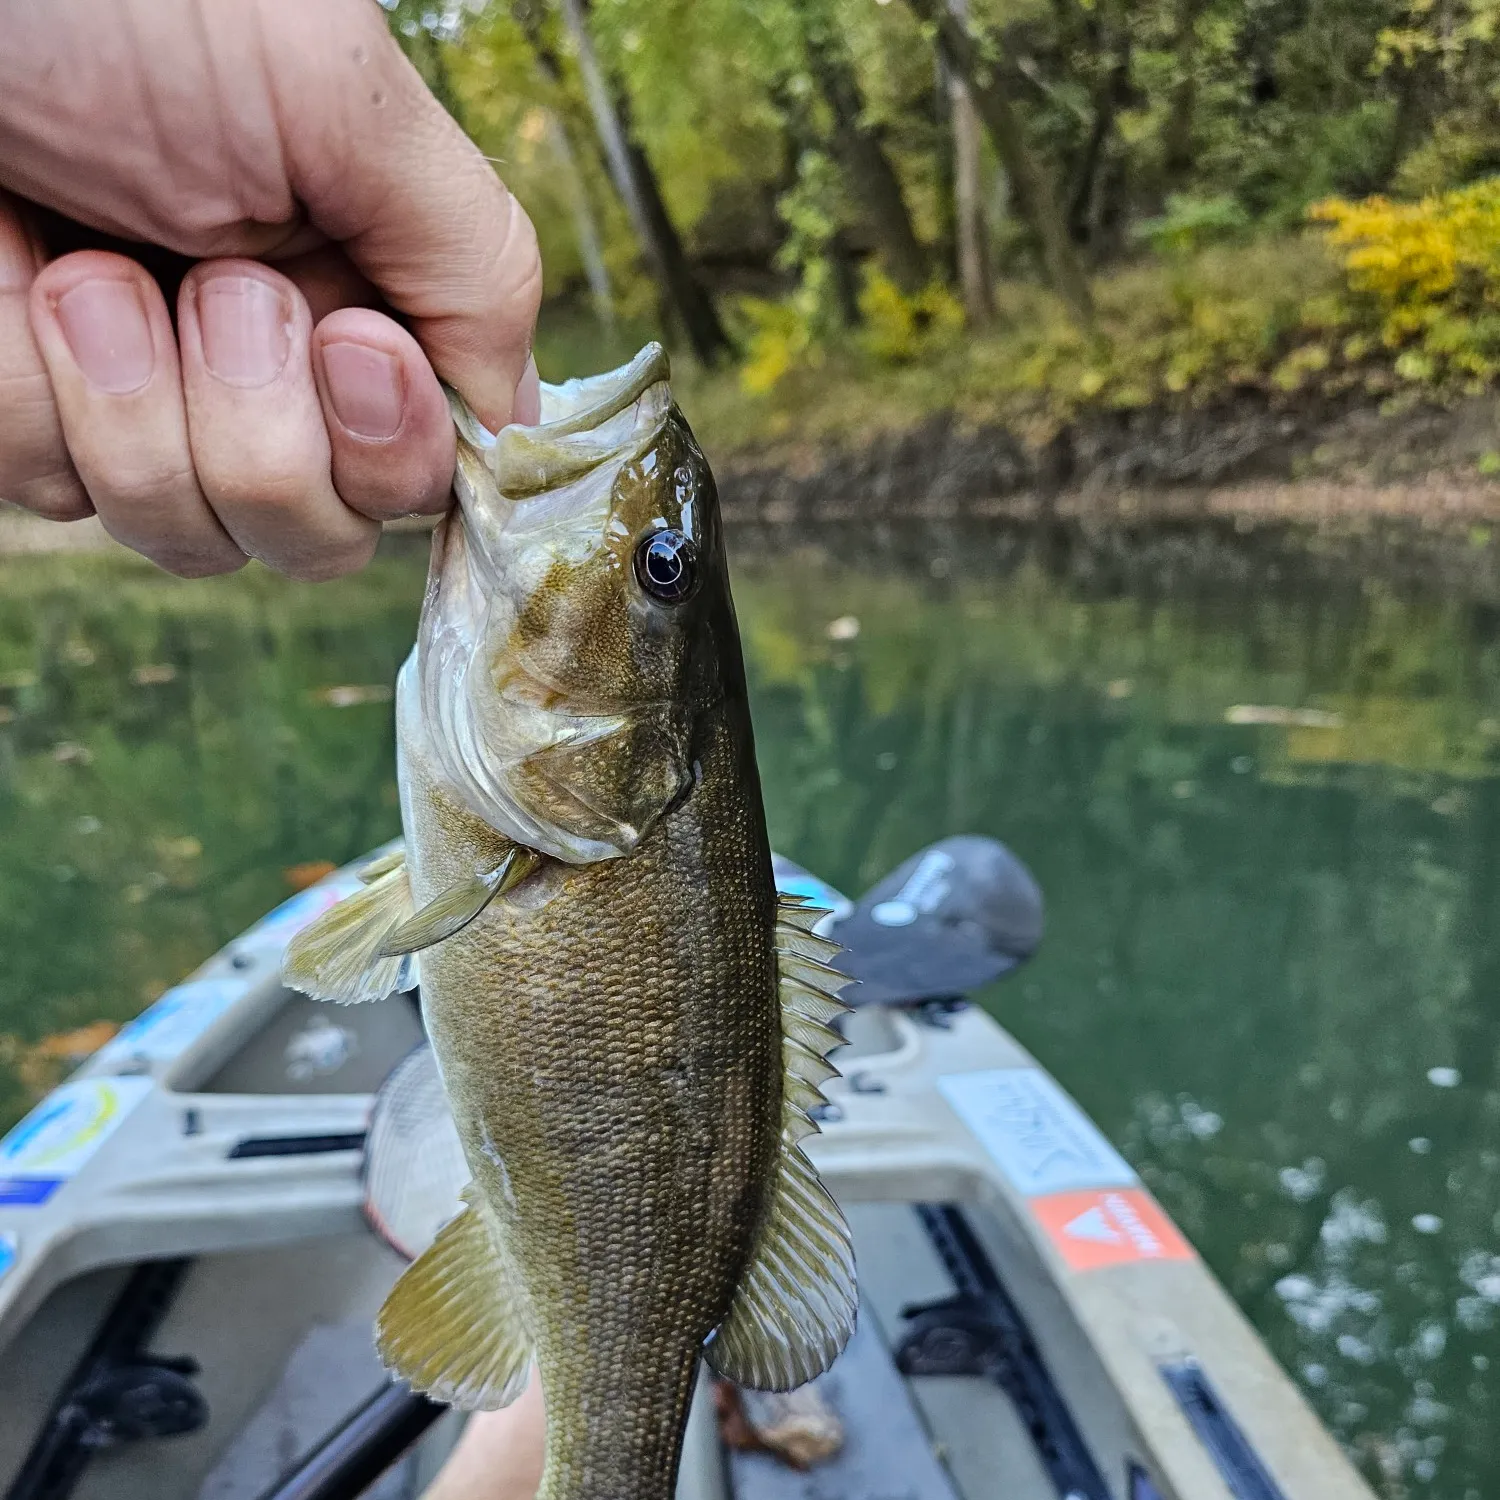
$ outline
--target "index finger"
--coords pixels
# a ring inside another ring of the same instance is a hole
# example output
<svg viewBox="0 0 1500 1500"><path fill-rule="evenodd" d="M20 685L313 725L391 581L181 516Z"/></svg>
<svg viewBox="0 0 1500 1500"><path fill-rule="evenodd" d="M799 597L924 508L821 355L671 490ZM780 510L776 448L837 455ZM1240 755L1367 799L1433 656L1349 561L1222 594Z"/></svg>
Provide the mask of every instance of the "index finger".
<svg viewBox="0 0 1500 1500"><path fill-rule="evenodd" d="M41 262L16 208L6 194L0 192L0 500L8 500L53 520L75 520L94 514L94 508L71 462L48 372L32 332L28 308L31 290Z"/></svg>
<svg viewBox="0 0 1500 1500"><path fill-rule="evenodd" d="M291 185L319 230L342 243L351 259L409 324L439 375L462 394L487 426L497 428L511 418L514 398L528 361L542 287L541 257L531 221L485 159L433 96L391 38L377 8L358 0L315 7L279 0L275 24L286 38L286 68L273 73L273 87L281 90L281 131ZM343 58L343 67L328 71L329 58Z"/></svg>

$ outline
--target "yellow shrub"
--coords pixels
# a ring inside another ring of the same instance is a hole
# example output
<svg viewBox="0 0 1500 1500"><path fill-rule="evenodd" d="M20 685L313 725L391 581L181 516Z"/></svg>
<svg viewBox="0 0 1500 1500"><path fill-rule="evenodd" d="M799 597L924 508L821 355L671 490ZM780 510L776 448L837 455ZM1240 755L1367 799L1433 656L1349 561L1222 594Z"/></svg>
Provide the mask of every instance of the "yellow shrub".
<svg viewBox="0 0 1500 1500"><path fill-rule="evenodd" d="M858 301L864 323L863 344L877 359L900 364L916 358L964 328L963 307L951 291L936 281L911 297L904 294L885 274L872 268L865 273L864 282Z"/></svg>
<svg viewBox="0 0 1500 1500"><path fill-rule="evenodd" d="M796 304L748 297L741 300L738 311L752 327L739 377L743 388L751 394L763 394L771 390L795 366L810 357L812 340L809 321Z"/></svg>
<svg viewBox="0 0 1500 1500"><path fill-rule="evenodd" d="M1500 180L1493 179L1407 204L1376 196L1357 203L1333 198L1314 207L1312 216L1327 225L1327 240L1338 256L1349 287L1372 311L1383 343L1398 354L1395 367L1407 380L1482 383L1500 373Z"/></svg>

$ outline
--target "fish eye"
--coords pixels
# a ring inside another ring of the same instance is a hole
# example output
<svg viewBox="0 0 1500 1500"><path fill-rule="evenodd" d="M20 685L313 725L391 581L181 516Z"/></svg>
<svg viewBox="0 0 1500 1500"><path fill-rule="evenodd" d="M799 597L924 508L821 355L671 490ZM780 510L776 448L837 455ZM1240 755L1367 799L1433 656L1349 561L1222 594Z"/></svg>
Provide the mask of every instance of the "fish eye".
<svg viewBox="0 0 1500 1500"><path fill-rule="evenodd" d="M649 533L638 545L635 554L635 571L641 587L654 598L668 604L683 603L694 592L698 579L696 549L692 540L679 530L668 528Z"/></svg>

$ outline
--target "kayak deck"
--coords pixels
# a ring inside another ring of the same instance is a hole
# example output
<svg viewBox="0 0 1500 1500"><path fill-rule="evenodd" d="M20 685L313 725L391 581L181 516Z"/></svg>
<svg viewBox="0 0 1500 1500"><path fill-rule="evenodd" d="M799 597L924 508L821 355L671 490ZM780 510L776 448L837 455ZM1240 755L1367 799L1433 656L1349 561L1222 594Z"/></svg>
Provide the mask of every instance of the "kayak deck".
<svg viewBox="0 0 1500 1500"><path fill-rule="evenodd" d="M1235 1307L1121 1159L1054 1081L992 1020L974 1008L872 1006L852 1014L825 1125L808 1150L851 1219L862 1283L862 1334L827 1380L849 1431L845 1453L803 1477L758 1454L719 1455L705 1401L698 1402L678 1500L868 1500L871 1472L913 1500L1370 1500L1370 1494ZM68 1493L78 1500L255 1500L322 1435L386 1383L368 1343L373 1314L404 1262L363 1221L361 1167L372 1090L422 1039L411 999L345 1008L317 1005L280 987L279 954L292 933L335 898L342 874L261 923L93 1059L72 1087L125 1102L79 1152L66 1107L42 1107L0 1145L0 1231L18 1256L0 1291L0 1495L13 1500ZM70 1489L27 1487L21 1471L42 1430L143 1263L176 1280L142 1324L134 1355L191 1356L200 1366L182 1400L207 1402L203 1426L94 1453ZM446 1416L372 1494L390 1500L419 1493L462 1420Z"/></svg>

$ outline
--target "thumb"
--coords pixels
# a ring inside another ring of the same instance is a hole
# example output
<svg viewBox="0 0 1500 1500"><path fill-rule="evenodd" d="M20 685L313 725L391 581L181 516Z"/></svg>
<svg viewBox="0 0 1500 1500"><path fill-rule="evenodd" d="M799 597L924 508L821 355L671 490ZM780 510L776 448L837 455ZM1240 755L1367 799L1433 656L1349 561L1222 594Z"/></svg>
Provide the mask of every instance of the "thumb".
<svg viewBox="0 0 1500 1500"><path fill-rule="evenodd" d="M459 391L487 427L495 429L511 419L516 390L526 372L542 286L540 254L532 222L475 146L434 98L387 31L380 9L368 0L341 0L310 7L302 0L261 0L262 25L277 64L270 71L290 185L317 229L342 244L352 261L409 324L439 376Z"/></svg>

